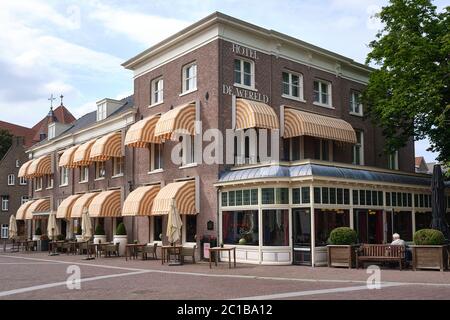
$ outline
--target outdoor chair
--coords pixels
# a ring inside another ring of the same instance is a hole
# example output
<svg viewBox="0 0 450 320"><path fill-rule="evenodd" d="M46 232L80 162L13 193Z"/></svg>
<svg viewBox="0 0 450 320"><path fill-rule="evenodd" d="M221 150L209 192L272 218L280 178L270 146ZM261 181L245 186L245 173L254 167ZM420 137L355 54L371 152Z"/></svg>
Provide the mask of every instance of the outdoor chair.
<svg viewBox="0 0 450 320"><path fill-rule="evenodd" d="M157 251L158 243L154 242L156 243L150 243L142 248L142 258L146 260L148 259L148 255L151 254L153 259L157 260Z"/></svg>
<svg viewBox="0 0 450 320"><path fill-rule="evenodd" d="M65 242L61 244L61 252L66 252L64 253L70 254L70 253L72 249L72 245L68 242Z"/></svg>
<svg viewBox="0 0 450 320"><path fill-rule="evenodd" d="M118 256L119 256L119 243L115 243L117 244L109 244L105 246L105 256L111 257L111 255Z"/></svg>
<svg viewBox="0 0 450 320"><path fill-rule="evenodd" d="M28 241L26 244L26 249L24 250L29 251L36 251L37 249L37 241Z"/></svg>
<svg viewBox="0 0 450 320"><path fill-rule="evenodd" d="M87 254L89 248L88 244L90 243L87 241L85 242L80 242L79 245L79 254L81 255L85 253Z"/></svg>
<svg viewBox="0 0 450 320"><path fill-rule="evenodd" d="M197 245L195 244L184 244L181 251L181 255L182 263L184 263L184 257L191 257L193 263L196 263L195 258L195 252L197 248Z"/></svg>

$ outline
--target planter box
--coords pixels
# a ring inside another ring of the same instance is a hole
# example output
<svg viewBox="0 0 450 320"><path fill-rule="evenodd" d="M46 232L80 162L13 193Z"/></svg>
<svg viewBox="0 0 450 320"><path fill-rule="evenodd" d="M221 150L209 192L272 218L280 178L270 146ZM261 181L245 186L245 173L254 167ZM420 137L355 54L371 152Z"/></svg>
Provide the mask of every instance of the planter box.
<svg viewBox="0 0 450 320"><path fill-rule="evenodd" d="M410 247L412 248L413 270L420 269L431 269L443 271L448 268L448 254L446 245L414 245Z"/></svg>
<svg viewBox="0 0 450 320"><path fill-rule="evenodd" d="M328 257L328 267L344 267L351 268L355 266L356 262L356 249L359 245L327 245Z"/></svg>
<svg viewBox="0 0 450 320"><path fill-rule="evenodd" d="M125 254L126 246L128 242L127 241L127 235L114 235L113 240L113 242L114 244L119 243L119 254L120 256L124 256Z"/></svg>
<svg viewBox="0 0 450 320"><path fill-rule="evenodd" d="M38 243L39 243L39 247L40 251L48 251L49 247L49 240L39 240Z"/></svg>
<svg viewBox="0 0 450 320"><path fill-rule="evenodd" d="M107 242L107 238L106 235L94 235L94 244L105 243Z"/></svg>

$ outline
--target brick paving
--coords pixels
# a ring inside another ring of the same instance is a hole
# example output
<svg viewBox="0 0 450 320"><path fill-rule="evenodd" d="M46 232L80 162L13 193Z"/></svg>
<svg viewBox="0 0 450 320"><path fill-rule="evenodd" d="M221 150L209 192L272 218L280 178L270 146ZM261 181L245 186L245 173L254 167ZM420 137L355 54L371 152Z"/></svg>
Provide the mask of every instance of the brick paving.
<svg viewBox="0 0 450 320"><path fill-rule="evenodd" d="M84 256L62 254L54 257L42 252L25 253L7 253L0 253L0 299L192 299L228 299L249 298L256 299L267 296L276 299L450 299L450 272L428 271L419 271L387 269L381 270L381 281L389 286L378 289L369 290L365 286L368 275L364 269L356 270L323 267L315 268L300 266L267 266L240 264L234 269L229 269L226 262L210 269L208 263L202 262L195 264L187 263L181 266L161 265L161 260L135 260L127 261L123 258L98 258L94 260L83 260ZM80 290L69 290L65 284L68 277L67 266L79 265L82 281Z"/></svg>

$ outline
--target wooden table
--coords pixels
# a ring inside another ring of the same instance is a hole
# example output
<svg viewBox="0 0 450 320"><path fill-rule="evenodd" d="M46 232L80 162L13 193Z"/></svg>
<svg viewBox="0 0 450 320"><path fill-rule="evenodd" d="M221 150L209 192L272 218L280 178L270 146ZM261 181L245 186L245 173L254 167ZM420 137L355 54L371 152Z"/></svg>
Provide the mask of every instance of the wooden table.
<svg viewBox="0 0 450 320"><path fill-rule="evenodd" d="M233 251L234 268L235 266L236 268L236 247L211 247L213 248L209 248L209 266L211 269L212 259L212 254L215 253L215 264L217 267L217 263L220 258L220 252L224 252L226 251L228 252L229 264L229 268L231 268L231 251Z"/></svg>
<svg viewBox="0 0 450 320"><path fill-rule="evenodd" d="M127 244L125 248L125 254L126 262L128 259L128 254L130 257L130 261L131 259L131 257L137 258L137 250L138 248L142 248L146 246L146 244Z"/></svg>
<svg viewBox="0 0 450 320"><path fill-rule="evenodd" d="M182 247L181 245L169 246L171 245L167 245L165 246L161 246L162 262L163 265L167 255L167 261L169 262L170 257L171 253L179 257L179 261L181 262L181 253Z"/></svg>

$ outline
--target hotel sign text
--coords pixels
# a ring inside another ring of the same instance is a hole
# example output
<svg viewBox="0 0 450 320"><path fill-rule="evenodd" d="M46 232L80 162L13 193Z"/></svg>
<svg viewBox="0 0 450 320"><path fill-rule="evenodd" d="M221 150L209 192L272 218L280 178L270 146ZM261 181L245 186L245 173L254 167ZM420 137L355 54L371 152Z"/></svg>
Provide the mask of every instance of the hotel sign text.
<svg viewBox="0 0 450 320"><path fill-rule="evenodd" d="M258 59L256 50L241 46L237 44L233 43L232 48L232 52L255 60Z"/></svg>
<svg viewBox="0 0 450 320"><path fill-rule="evenodd" d="M269 102L269 96L253 91L241 88L236 87L229 85L223 84L223 94L231 95L235 95L242 98L253 100L261 102L268 104Z"/></svg>

